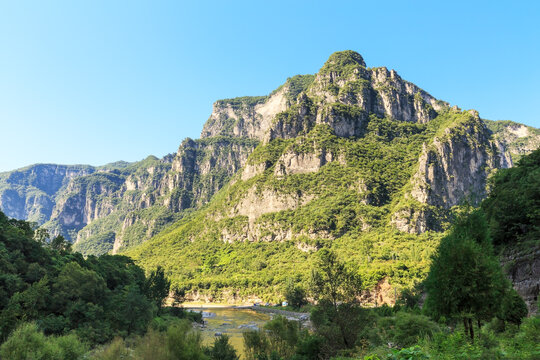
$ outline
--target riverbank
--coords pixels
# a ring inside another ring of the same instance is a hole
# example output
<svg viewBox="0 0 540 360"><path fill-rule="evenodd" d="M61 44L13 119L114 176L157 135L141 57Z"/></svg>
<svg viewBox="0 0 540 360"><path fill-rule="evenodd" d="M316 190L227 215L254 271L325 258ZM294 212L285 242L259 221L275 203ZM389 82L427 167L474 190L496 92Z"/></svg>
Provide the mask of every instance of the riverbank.
<svg viewBox="0 0 540 360"><path fill-rule="evenodd" d="M204 303L186 303L182 306L187 309L193 310L224 309L254 310L258 312L272 314L281 315L290 318L292 318L303 321L307 321L310 320L310 314L306 312L297 312L288 310L284 310L273 307L258 306L250 305L239 305Z"/></svg>

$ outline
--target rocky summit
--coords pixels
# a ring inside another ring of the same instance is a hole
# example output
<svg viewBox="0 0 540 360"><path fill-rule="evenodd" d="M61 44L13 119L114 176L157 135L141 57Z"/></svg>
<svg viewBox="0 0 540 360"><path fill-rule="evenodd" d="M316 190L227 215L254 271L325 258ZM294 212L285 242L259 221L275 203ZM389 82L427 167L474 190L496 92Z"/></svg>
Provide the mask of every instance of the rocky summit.
<svg viewBox="0 0 540 360"><path fill-rule="evenodd" d="M333 53L316 75L295 75L267 96L243 97L216 101L198 140L185 139L176 153L160 159L153 157L134 163L114 163L100 167L82 166L38 165L0 174L0 207L8 216L35 221L55 234L61 234L72 241L75 249L86 255L125 252L147 268L162 265L175 283L183 285L193 300L223 300L270 299L287 279L307 275L313 252L328 246L358 265L366 282L365 303L394 303L396 288L410 287L425 277L430 257L456 211L465 204L477 205L486 195L487 179L498 169L512 167L513 161L539 147L539 130L515 123L483 120L475 110L463 111L433 96L384 67L369 68L360 54L350 51Z"/></svg>

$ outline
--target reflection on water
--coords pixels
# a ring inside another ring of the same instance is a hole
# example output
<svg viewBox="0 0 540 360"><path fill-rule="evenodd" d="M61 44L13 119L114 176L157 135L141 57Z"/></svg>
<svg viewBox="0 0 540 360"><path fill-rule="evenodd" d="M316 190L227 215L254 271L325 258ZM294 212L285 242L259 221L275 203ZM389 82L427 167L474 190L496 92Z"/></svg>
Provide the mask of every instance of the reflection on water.
<svg viewBox="0 0 540 360"><path fill-rule="evenodd" d="M251 329L255 330L260 328L271 318L268 314L260 313L248 309L226 308L218 308L200 309L192 308L191 311L202 311L206 326L201 329L205 345L212 345L215 337L222 334L230 337L229 343L237 350L237 353L243 357L244 351L242 332Z"/></svg>

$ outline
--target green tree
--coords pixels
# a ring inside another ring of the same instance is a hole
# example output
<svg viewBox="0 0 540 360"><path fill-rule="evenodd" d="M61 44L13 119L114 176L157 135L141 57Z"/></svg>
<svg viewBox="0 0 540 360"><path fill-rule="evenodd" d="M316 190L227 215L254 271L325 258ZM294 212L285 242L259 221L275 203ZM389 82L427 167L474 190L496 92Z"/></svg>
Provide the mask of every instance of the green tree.
<svg viewBox="0 0 540 360"><path fill-rule="evenodd" d="M290 278L286 283L285 288L285 292L284 294L288 304L294 308L299 309L308 303L306 297L306 293L304 289L300 286L295 284Z"/></svg>
<svg viewBox="0 0 540 360"><path fill-rule="evenodd" d="M320 302L330 302L336 309L338 304L343 302L351 304L357 302L362 289L362 281L359 275L351 269L347 267L345 263L340 262L335 253L327 249L323 249L319 251L315 267L312 271L311 284L313 297Z"/></svg>
<svg viewBox="0 0 540 360"><path fill-rule="evenodd" d="M214 341L213 346L207 348L206 353L210 359L215 360L238 360L239 358L233 346L229 342L229 338L226 334L218 337Z"/></svg>
<svg viewBox="0 0 540 360"><path fill-rule="evenodd" d="M523 319L527 317L528 313L528 309L524 301L518 293L512 288L506 295L502 303L502 306L500 312L497 316L504 322L509 322L518 326L519 327Z"/></svg>
<svg viewBox="0 0 540 360"><path fill-rule="evenodd" d="M489 228L495 245L513 244L529 240L537 242L540 236L540 148L529 155L522 158L515 167L508 169L501 169L493 176L490 183L491 189L489 197L484 200L481 206L489 220Z"/></svg>
<svg viewBox="0 0 540 360"><path fill-rule="evenodd" d="M165 275L162 267L158 266L156 270L152 271L149 276L146 283L146 290L147 296L156 304L159 313L160 308L161 309L164 299L168 296L170 288L170 282Z"/></svg>
<svg viewBox="0 0 540 360"><path fill-rule="evenodd" d="M68 241L61 235L59 235L50 241L50 248L56 251L69 252L67 253L71 252L72 248L72 244Z"/></svg>
<svg viewBox="0 0 540 360"><path fill-rule="evenodd" d="M501 303L509 286L498 261L493 252L484 215L481 210L475 210L458 218L449 235L443 238L433 260L431 268L425 283L428 296L426 300L426 307L437 319L443 316L447 318L461 318L466 332L474 342L473 320L477 321L479 326L481 320L490 320L500 311Z"/></svg>
<svg viewBox="0 0 540 360"><path fill-rule="evenodd" d="M18 327L0 347L0 358L12 360L26 360L30 359L41 360L74 360L79 358L89 350L74 334L58 337L47 337L37 328L36 324L30 323L24 323Z"/></svg>
<svg viewBox="0 0 540 360"><path fill-rule="evenodd" d="M311 286L312 297L317 300L317 306L312 310L311 319L318 333L326 340L323 349L328 357L334 354L341 349L352 349L356 344L360 333L368 323L365 312L359 305L359 297L362 287L362 281L358 274L338 259L335 253L327 249L319 250L318 258L312 271Z"/></svg>

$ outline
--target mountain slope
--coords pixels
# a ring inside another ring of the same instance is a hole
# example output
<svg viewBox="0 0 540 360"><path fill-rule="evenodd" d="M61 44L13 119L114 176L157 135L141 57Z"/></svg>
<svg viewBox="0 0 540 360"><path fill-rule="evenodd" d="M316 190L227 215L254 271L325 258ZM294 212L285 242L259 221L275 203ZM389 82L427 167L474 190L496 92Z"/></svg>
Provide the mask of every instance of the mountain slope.
<svg viewBox="0 0 540 360"><path fill-rule="evenodd" d="M460 126L455 126L453 140L432 142L437 127L451 129L460 112L399 77L395 71L384 68L367 68L360 54L348 51L333 54L317 75L295 75L268 96L248 97L220 100L216 102L198 140L186 139L176 152L161 159L153 157L131 164L121 162L98 167L84 166L38 165L0 174L0 208L10 216L34 221L75 242L75 249L86 254L100 254L119 251L137 245L155 235L167 226L202 206L237 173L244 182L273 168L275 181L283 177L285 186L296 186L291 179L303 179L303 174L314 182L322 181L317 172L326 168L340 170L335 177L352 176L363 193L361 201L381 209L380 204L391 197L395 207L389 219L395 228L411 233L440 228L440 220L448 214L446 207L460 203L463 194L474 203L484 196L484 178L488 169L498 167L489 146L475 148L474 143L485 145L491 135L475 121L469 124L467 144L460 144ZM514 159L538 146L538 130L520 124L485 120L494 134L497 151L502 155L508 147ZM267 210L289 209L292 202L300 206L308 198L300 196L292 200L284 198L274 201ZM260 215L261 201L248 199L236 207L253 209L252 218ZM465 179L458 164L466 160L476 173ZM356 176L350 161L365 163L362 178ZM475 151L462 153L458 161L450 156L455 148L467 149L472 146ZM411 175L410 171L417 172L399 197L395 193ZM252 239L261 237L252 227L247 236ZM278 233L264 237L279 239L292 237ZM422 162L418 169L410 170L411 163L417 160ZM511 161L506 153L500 166L508 166ZM369 169L368 161L379 167L383 165L388 169ZM443 165L443 171L435 171L439 162ZM364 137L363 144L352 141ZM348 152L358 151L355 159ZM390 164L396 164L398 171L393 171ZM248 157L259 144L258 148L248 161Z"/></svg>
<svg viewBox="0 0 540 360"><path fill-rule="evenodd" d="M408 286L424 277L432 251L452 214L452 208L464 202L476 204L486 195L486 179L496 169L512 166L510 158L475 111L462 112L437 99L385 68L367 68L360 54L347 51L333 54L315 77L294 79L301 84L300 89L287 97L280 94L279 89L268 97L231 100L215 104L213 114L203 130L203 136L221 135L247 137L261 141L240 172L201 209L180 221L149 241L127 253L146 267L164 266L176 282L187 287L193 298L224 299L246 298L252 295L271 297L278 293L285 279L291 277L306 282L312 253L323 247L332 247L344 257L352 261L366 280L366 287L374 291L366 293L367 301L392 302L388 282L395 288ZM265 106L275 112L257 116L252 110Z"/></svg>
<svg viewBox="0 0 540 360"><path fill-rule="evenodd" d="M494 137L501 143L503 144L507 151L511 154L513 162L515 163L523 156L529 154L540 147L540 129L535 128L507 120L501 120L497 121L485 120L487 127L494 133Z"/></svg>

